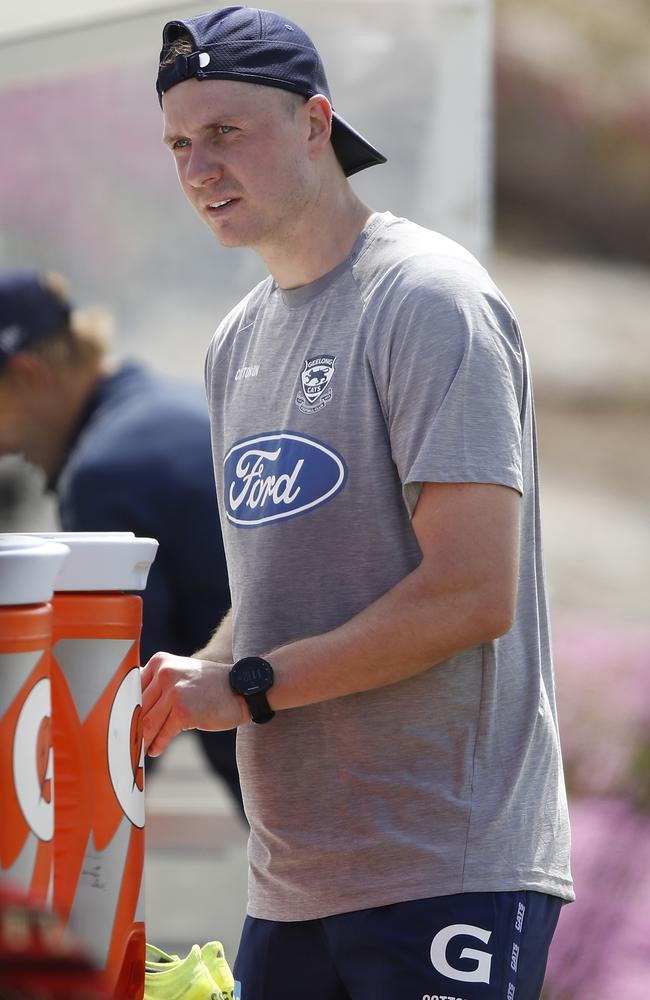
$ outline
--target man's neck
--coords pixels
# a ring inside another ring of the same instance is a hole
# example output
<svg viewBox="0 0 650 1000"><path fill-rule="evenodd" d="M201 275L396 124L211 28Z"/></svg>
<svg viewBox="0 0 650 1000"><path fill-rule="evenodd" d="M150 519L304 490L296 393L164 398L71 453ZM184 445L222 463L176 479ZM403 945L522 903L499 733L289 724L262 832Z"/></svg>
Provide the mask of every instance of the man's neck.
<svg viewBox="0 0 650 1000"><path fill-rule="evenodd" d="M290 289L307 284L326 274L346 259L373 212L359 200L347 183L335 186L333 191L320 191L281 244L258 248L258 252L275 280L282 289Z"/></svg>
<svg viewBox="0 0 650 1000"><path fill-rule="evenodd" d="M66 457L71 439L90 397L97 387L112 371L111 363L107 359L98 367L89 371L71 372L62 376L57 397L57 404L50 416L48 433L41 435L39 444L41 452L36 461L44 470L49 481L57 476Z"/></svg>

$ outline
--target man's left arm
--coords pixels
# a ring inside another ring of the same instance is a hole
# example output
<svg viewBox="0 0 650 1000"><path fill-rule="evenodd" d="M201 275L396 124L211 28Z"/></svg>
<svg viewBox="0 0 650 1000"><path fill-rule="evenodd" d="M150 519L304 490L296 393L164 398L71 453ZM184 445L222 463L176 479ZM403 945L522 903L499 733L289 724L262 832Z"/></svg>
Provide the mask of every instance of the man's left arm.
<svg viewBox="0 0 650 1000"><path fill-rule="evenodd" d="M468 648L495 639L510 630L516 607L519 553L520 495L513 489L499 485L467 483L425 483L411 521L422 552L422 562L399 583L343 625L323 635L303 639L268 652L266 657L274 668L275 683L268 695L270 705L277 711L377 688L406 679Z"/></svg>
<svg viewBox="0 0 650 1000"><path fill-rule="evenodd" d="M399 583L343 625L327 633L304 639L265 652L274 669L275 683L267 696L274 710L298 707L396 683L429 668L464 649L495 639L509 630L515 611L518 575L520 495L513 489L499 485L467 483L424 483L413 517L413 527L422 552L421 563ZM199 659L156 654L143 671L145 739L149 753L160 754L178 732L190 728L223 730L247 722L250 716L243 700L229 689L228 665Z"/></svg>

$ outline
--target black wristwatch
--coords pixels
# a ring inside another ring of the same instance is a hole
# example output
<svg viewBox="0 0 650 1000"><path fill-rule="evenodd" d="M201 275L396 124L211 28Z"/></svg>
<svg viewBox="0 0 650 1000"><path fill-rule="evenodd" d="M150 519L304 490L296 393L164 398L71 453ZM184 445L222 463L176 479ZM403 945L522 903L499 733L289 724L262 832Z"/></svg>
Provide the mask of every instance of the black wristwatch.
<svg viewBox="0 0 650 1000"><path fill-rule="evenodd" d="M269 722L275 715L268 702L266 693L272 686L274 682L273 670L270 663L260 657L250 656L241 659L235 662L230 671L229 678L232 689L246 700L251 716L252 721L257 724L263 724Z"/></svg>

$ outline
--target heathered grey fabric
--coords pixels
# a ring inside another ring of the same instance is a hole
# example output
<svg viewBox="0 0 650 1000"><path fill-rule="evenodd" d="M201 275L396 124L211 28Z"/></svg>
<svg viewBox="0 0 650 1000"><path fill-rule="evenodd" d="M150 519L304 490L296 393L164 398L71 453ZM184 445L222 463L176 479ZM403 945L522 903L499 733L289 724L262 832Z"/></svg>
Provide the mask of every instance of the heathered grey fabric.
<svg viewBox="0 0 650 1000"><path fill-rule="evenodd" d="M251 824L249 914L277 920L307 919L405 900L472 891L532 889L572 899L568 817L559 744L540 535L534 418L527 358L513 314L483 268L461 246L386 212L371 219L346 261L321 279L287 293L267 278L222 321L209 350L206 367L216 477L233 598L235 656L264 654L285 643L340 626L413 570L422 557L409 519L423 481L497 483L522 493L521 563L516 621L507 636L464 652L410 679L381 689L278 713L269 725L239 728L238 757L246 807Z"/></svg>

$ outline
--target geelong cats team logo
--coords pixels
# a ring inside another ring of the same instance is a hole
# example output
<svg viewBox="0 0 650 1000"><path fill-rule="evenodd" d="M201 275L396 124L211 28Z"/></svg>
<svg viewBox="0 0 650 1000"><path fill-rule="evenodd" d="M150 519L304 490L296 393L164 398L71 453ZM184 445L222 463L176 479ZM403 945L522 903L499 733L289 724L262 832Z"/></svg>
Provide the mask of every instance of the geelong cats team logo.
<svg viewBox="0 0 650 1000"><path fill-rule="evenodd" d="M336 356L330 354L322 354L306 360L301 375L301 388L295 400L297 406L303 413L313 413L323 409L332 398L333 393L330 385L335 369Z"/></svg>

